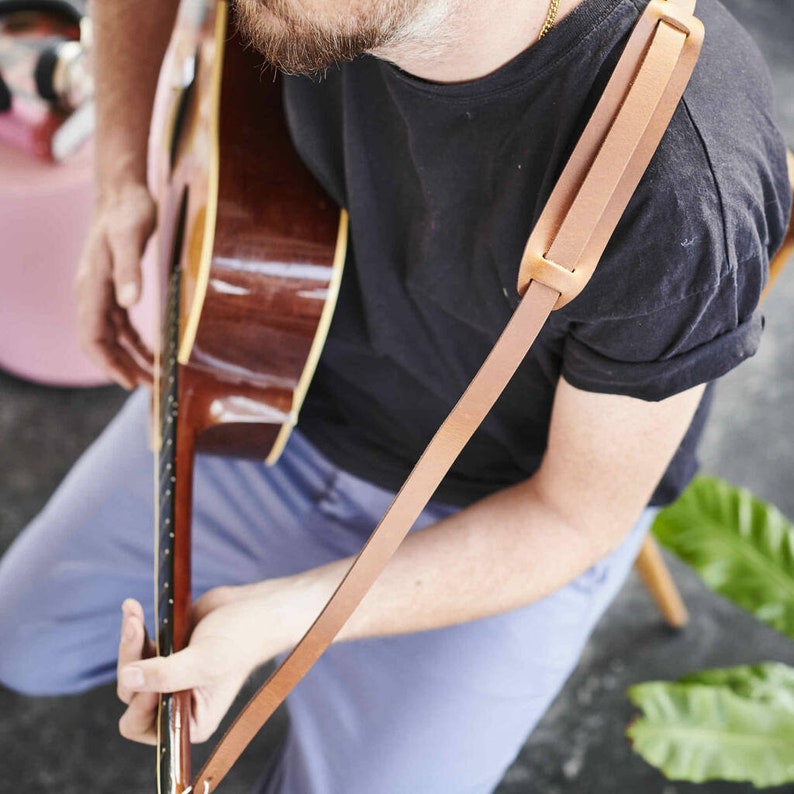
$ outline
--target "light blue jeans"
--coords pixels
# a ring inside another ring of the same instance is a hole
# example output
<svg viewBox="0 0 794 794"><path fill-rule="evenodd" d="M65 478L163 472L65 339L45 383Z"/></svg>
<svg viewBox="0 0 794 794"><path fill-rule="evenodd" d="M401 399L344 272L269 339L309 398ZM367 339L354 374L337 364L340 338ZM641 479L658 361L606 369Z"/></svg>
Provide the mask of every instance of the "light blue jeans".
<svg viewBox="0 0 794 794"><path fill-rule="evenodd" d="M654 514L649 509L619 548L567 586L533 605L498 616L442 630L334 645L287 700L291 726L282 751L260 791L270 794L482 794L491 792L575 666L589 634L623 583ZM152 461L145 444L148 397L139 392L78 462L44 510L20 536L0 563L0 683L29 695L79 692L114 679L121 601L128 596L137 597L152 616ZM271 468L255 462L201 456L196 464L194 519L194 597L219 584L240 584L296 572L357 552L391 501L392 494L336 468L296 432L278 464ZM416 525L423 528L456 510L448 505L430 504Z"/></svg>

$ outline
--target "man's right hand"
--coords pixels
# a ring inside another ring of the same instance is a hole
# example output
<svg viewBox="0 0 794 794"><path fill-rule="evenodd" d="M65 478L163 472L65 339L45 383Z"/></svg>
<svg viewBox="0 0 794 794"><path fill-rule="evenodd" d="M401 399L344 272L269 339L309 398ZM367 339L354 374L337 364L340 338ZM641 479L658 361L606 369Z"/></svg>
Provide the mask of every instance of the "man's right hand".
<svg viewBox="0 0 794 794"><path fill-rule="evenodd" d="M127 389L152 383L152 355L130 322L128 309L138 302L142 289L141 256L156 224L156 206L147 186L132 181L121 189L105 194L98 200L88 238L78 269L76 284L80 341L85 353L118 384Z"/></svg>

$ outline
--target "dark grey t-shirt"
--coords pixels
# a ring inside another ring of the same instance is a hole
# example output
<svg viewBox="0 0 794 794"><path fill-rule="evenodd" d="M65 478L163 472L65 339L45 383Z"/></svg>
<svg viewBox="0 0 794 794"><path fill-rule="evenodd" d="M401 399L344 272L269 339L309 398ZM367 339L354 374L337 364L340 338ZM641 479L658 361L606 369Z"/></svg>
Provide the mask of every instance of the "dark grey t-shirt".
<svg viewBox="0 0 794 794"><path fill-rule="evenodd" d="M284 83L288 119L298 151L333 198L350 211L352 236L340 297L325 350L301 414L300 428L326 455L351 473L396 490L495 342L517 303L516 274L525 241L593 108L645 2L641 0L586 0L545 37L489 77L456 85L430 84L370 56L330 71L321 82L289 77ZM775 126L767 71L748 36L716 0L700 0L697 13L707 28L704 49L691 84L592 281L576 300L552 315L521 368L438 491L437 499L461 505L532 475L544 454L554 390L560 376L579 389L659 400L723 374L756 351L763 321L754 313L770 255L783 237L789 202L783 143ZM655 494L655 505L674 499L695 471L695 446L706 412L706 400Z"/></svg>

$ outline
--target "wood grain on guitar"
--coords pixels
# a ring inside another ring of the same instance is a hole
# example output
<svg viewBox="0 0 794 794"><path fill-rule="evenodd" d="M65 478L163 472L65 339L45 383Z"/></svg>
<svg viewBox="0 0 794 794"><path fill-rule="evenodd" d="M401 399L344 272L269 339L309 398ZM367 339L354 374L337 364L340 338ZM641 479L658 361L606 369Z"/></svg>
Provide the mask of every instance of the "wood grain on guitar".
<svg viewBox="0 0 794 794"><path fill-rule="evenodd" d="M254 457L275 462L293 427L327 333L338 290L346 248L347 219L317 185L292 148L282 111L280 83L270 71L263 72L260 57L242 47L229 21L225 2L183 0L158 91L155 116L164 122L152 138L157 160L154 170L160 210L158 245L163 293L173 296L172 340L164 339L156 427L161 427L158 460L156 570L158 653L173 653L186 646L189 636L190 586L190 533L193 458L196 451ZM161 794L184 794L190 786L189 692L161 697L156 787Z"/></svg>

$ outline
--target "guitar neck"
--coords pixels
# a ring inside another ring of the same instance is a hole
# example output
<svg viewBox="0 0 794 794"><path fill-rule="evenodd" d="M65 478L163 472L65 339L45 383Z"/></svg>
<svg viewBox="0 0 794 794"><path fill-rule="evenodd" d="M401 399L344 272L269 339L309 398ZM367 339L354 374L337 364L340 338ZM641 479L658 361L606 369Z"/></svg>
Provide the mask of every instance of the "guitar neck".
<svg viewBox="0 0 794 794"><path fill-rule="evenodd" d="M193 445L189 434L182 430L179 413L180 382L177 355L179 341L180 269L176 266L170 278L164 321L162 368L160 379L160 441L157 464L157 540L155 566L156 596L155 609L157 654L167 656L181 649L187 641L190 582L189 548L190 544L190 497L192 474ZM162 694L158 708L158 737L157 770L158 794L181 794L189 785L191 775L189 732L190 705L188 693Z"/></svg>

